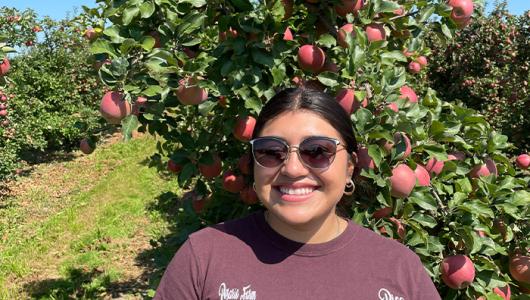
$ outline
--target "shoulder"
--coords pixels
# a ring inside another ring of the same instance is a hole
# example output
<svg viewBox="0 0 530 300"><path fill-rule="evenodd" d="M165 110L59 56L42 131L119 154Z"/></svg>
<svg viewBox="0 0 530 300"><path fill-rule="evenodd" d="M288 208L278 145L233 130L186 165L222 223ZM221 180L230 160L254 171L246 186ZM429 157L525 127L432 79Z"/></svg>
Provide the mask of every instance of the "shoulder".
<svg viewBox="0 0 530 300"><path fill-rule="evenodd" d="M360 252L370 254L371 257L377 257L377 259L389 260L393 260L397 258L401 260L408 259L415 261L419 261L419 258L415 252L396 240L382 236L369 229L350 221L350 226L355 227L355 233L354 242L357 248Z"/></svg>
<svg viewBox="0 0 530 300"><path fill-rule="evenodd" d="M227 221L207 227L193 233L189 237L189 241L195 251L198 248L208 248L217 247L221 244L234 246L233 245L246 241L255 237L257 228L255 219L260 212L257 212L241 218Z"/></svg>

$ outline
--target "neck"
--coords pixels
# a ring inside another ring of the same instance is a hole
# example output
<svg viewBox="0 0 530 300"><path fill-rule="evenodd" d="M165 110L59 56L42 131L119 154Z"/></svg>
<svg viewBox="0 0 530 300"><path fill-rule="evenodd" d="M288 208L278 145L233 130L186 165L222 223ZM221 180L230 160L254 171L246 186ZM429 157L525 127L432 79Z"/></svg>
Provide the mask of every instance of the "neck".
<svg viewBox="0 0 530 300"><path fill-rule="evenodd" d="M271 228L281 235L289 239L297 242L311 244L324 243L332 240L339 236L343 232L348 223L333 212L323 218L314 220L310 222L302 224L289 224L278 218L266 210L265 215L265 219Z"/></svg>

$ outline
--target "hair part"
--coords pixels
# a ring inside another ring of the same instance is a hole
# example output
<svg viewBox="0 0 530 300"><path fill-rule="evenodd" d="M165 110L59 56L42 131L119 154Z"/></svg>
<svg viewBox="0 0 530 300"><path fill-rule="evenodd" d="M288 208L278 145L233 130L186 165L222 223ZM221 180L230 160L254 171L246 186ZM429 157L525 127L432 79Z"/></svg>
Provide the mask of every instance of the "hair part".
<svg viewBox="0 0 530 300"><path fill-rule="evenodd" d="M345 147L350 155L354 152L357 152L358 148L353 129L353 124L350 117L338 102L331 96L323 92L316 90L304 88L288 88L279 92L266 103L259 114L253 133L253 138L258 137L266 124L280 115L286 112L291 112L301 110L311 112L316 114L328 122L339 134L345 143Z"/></svg>

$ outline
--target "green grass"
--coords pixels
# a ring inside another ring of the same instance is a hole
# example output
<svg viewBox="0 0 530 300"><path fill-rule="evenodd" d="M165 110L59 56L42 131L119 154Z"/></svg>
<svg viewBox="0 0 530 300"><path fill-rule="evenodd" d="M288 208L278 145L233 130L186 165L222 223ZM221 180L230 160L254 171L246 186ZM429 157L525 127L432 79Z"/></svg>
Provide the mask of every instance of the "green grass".
<svg viewBox="0 0 530 300"><path fill-rule="evenodd" d="M55 165L42 170L43 181L34 183L29 177L23 183L33 184L26 193L4 201L8 205L0 210L0 299L37 298L41 299L98 298L111 295L132 298L145 297L150 288L154 288L160 272L160 265L151 262L159 255L168 255L174 250L171 245L160 245L156 242L172 234L172 214L162 207L176 206L176 182L162 178L157 170L146 165L147 158L156 151L156 143L152 138L144 137L125 143L118 143L98 150L91 155Z"/></svg>

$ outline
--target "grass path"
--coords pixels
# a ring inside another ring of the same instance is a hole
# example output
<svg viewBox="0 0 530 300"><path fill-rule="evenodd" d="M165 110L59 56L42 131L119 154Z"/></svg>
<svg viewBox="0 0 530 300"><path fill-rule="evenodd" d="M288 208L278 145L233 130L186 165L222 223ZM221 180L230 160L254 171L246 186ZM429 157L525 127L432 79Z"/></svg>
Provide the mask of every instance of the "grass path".
<svg viewBox="0 0 530 300"><path fill-rule="evenodd" d="M153 292L148 290L156 286L157 265L153 263L157 256L156 242L170 233L172 217L171 211L160 209L160 201L177 205L175 192L177 188L176 182L163 179L156 169L147 167L147 158L155 152L156 143L151 137L142 137L127 143L118 142L98 148L91 156L77 156L68 161L56 162L39 166L27 176L11 184L14 196L0 200L0 299L22 299L31 298L48 299L95 298L102 299L120 297L126 299L144 298ZM166 256L173 251L166 249Z"/></svg>

